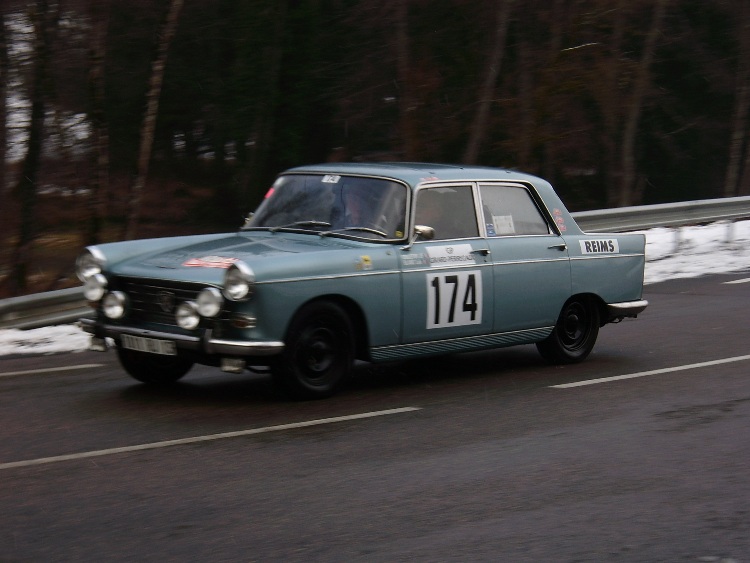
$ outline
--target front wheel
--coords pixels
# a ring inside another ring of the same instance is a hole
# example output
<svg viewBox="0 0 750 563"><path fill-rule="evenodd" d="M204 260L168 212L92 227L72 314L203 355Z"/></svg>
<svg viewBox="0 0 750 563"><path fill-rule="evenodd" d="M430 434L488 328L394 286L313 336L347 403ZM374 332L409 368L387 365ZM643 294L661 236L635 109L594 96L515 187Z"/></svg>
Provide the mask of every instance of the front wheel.
<svg viewBox="0 0 750 563"><path fill-rule="evenodd" d="M351 368L354 360L354 342L351 324L345 311L336 304L328 302L317 302L306 306L296 315L288 330L285 351L272 367L274 379L292 397L300 399L315 399L328 397L335 392Z"/></svg>
<svg viewBox="0 0 750 563"><path fill-rule="evenodd" d="M569 300L564 306L552 333L543 341L536 344L541 355L550 362L563 364L583 361L590 353L594 346L598 335L600 324L600 312L593 300L579 295Z"/></svg>
<svg viewBox="0 0 750 563"><path fill-rule="evenodd" d="M176 356L154 354L126 349L119 346L116 349L119 360L122 366L129 375L140 382L153 385L167 385L175 382L184 376L194 365L192 361Z"/></svg>

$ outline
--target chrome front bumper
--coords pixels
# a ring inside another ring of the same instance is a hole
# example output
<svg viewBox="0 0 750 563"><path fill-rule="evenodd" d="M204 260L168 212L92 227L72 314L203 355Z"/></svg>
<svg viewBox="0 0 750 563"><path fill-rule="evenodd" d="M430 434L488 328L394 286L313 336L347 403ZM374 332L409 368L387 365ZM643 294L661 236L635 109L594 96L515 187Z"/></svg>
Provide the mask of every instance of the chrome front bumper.
<svg viewBox="0 0 750 563"><path fill-rule="evenodd" d="M96 338L103 339L107 337L117 339L123 334L170 341L179 349L202 353L210 355L223 355L249 357L262 357L280 354L284 348L284 343L279 341L249 341L214 339L211 330L207 329L202 336L190 336L100 323L94 320L84 318L79 321L82 329Z"/></svg>

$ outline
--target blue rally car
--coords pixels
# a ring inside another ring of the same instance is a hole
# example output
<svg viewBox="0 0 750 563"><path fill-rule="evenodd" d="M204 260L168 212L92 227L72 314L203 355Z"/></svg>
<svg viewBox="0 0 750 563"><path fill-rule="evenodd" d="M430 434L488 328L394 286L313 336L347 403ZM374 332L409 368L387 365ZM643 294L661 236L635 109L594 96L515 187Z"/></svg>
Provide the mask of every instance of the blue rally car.
<svg viewBox="0 0 750 563"><path fill-rule="evenodd" d="M579 362L590 354L602 325L638 315L648 304L642 299L645 239L641 234L587 234L581 231L549 183L537 177L506 170L452 165L399 163L353 164L328 163L294 168L281 174L239 232L121 242L89 246L77 260L77 272L96 317L80 321L92 338L92 349L105 350L113 343L124 370L138 381L153 384L172 383L185 375L195 363L217 366L227 372L240 373L252 366L270 366L275 381L296 398L328 397L340 386L356 359L377 362L533 343L545 359L555 363Z"/></svg>

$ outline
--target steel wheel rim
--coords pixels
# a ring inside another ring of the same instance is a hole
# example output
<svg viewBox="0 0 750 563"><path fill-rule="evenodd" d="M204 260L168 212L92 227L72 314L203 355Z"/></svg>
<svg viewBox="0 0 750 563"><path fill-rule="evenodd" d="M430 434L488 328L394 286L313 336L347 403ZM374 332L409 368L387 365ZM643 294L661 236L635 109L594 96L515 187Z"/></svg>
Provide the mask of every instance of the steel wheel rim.
<svg viewBox="0 0 750 563"><path fill-rule="evenodd" d="M335 365L339 348L335 334L332 330L325 327L317 327L308 331L301 340L298 352L299 365L304 367L305 377L313 381L319 381L323 380L328 376L330 371Z"/></svg>
<svg viewBox="0 0 750 563"><path fill-rule="evenodd" d="M584 344L591 329L591 321L586 308L582 303L574 302L565 309L561 326L560 337L562 345L567 349L573 351L580 349Z"/></svg>

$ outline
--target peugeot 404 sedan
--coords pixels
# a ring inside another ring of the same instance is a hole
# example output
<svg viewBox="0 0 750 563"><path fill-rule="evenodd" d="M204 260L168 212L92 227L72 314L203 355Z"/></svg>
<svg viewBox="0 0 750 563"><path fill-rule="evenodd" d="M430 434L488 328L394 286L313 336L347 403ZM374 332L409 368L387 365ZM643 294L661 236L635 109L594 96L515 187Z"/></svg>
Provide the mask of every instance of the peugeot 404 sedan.
<svg viewBox="0 0 750 563"><path fill-rule="evenodd" d="M280 174L259 206L238 232L109 243L88 247L77 260L77 271L96 316L80 320L84 329L92 335L91 348L104 351L113 346L126 373L147 384L172 384L186 374L195 363L216 366L231 374L266 365L281 388L296 398L321 398L335 393L357 359L378 362L534 343L544 359L557 364L584 361L594 346L601 326L639 315L648 305L642 298L646 238L641 234L587 234L582 232L549 183L535 176L502 169L453 165L398 163L327 163L293 168Z"/></svg>

